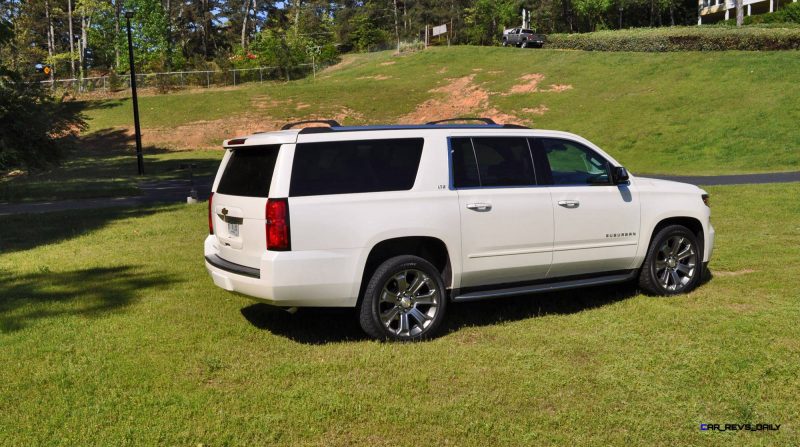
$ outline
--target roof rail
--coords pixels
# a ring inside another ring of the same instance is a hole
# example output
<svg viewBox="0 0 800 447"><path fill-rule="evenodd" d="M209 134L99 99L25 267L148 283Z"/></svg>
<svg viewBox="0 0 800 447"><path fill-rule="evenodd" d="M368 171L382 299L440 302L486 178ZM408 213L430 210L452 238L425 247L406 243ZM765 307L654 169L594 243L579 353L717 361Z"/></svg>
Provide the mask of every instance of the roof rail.
<svg viewBox="0 0 800 447"><path fill-rule="evenodd" d="M288 123L281 127L281 130L287 130L292 128L298 125L305 124L315 123L322 124L326 124L330 127L342 127L337 121L330 119L332 120L308 120L293 122Z"/></svg>
<svg viewBox="0 0 800 447"><path fill-rule="evenodd" d="M431 121L424 124L427 125L434 125L442 123L450 122L463 121L480 121L488 125L496 125L497 123L490 118L480 117L457 117L453 118Z"/></svg>

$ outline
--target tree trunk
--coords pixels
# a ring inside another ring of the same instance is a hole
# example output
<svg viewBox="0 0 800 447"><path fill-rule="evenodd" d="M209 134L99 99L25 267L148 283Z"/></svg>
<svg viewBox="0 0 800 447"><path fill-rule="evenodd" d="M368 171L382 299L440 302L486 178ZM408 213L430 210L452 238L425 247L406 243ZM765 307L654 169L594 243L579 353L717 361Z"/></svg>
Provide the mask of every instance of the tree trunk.
<svg viewBox="0 0 800 447"><path fill-rule="evenodd" d="M671 26L675 26L674 10L674 6L672 2L669 3L670 20Z"/></svg>
<svg viewBox="0 0 800 447"><path fill-rule="evenodd" d="M408 27L407 10L406 5L404 1L403 4L403 16L404 34L408 35L407 34Z"/></svg>
<svg viewBox="0 0 800 447"><path fill-rule="evenodd" d="M68 12L68 28L69 36L70 58L70 62L71 78L75 78L74 44L73 20L72 7L72 0L67 0Z"/></svg>
<svg viewBox="0 0 800 447"><path fill-rule="evenodd" d="M741 0L736 0L736 21L737 27L741 27L743 24L744 15L743 14L743 1Z"/></svg>
<svg viewBox="0 0 800 447"><path fill-rule="evenodd" d="M246 35L247 25L249 14L250 5L251 1L249 0L244 0L244 11L242 28L241 33L241 45L244 50L246 47Z"/></svg>
<svg viewBox="0 0 800 447"><path fill-rule="evenodd" d="M399 54L400 50L400 39L399 32L398 17L398 13L397 0L393 0L394 10L394 22L395 30L397 45L397 51Z"/></svg>
<svg viewBox="0 0 800 447"><path fill-rule="evenodd" d="M54 30L51 17L50 15L49 0L45 0L45 13L48 27L47 30L47 42L49 61L48 59L48 64L50 64L50 75L51 87L54 88L54 74L53 59L52 61L54 50Z"/></svg>
<svg viewBox="0 0 800 447"><path fill-rule="evenodd" d="M81 81L85 76L85 72L86 68L85 63L85 55L88 44L88 29L90 25L89 17L86 14L86 8L82 8L81 21L81 25L80 58L80 75Z"/></svg>
<svg viewBox="0 0 800 447"><path fill-rule="evenodd" d="M299 30L299 17L302 6L302 0L298 0L296 6L294 22L294 30L295 38L298 34Z"/></svg>
<svg viewBox="0 0 800 447"><path fill-rule="evenodd" d="M202 6L202 44L204 56L207 61L209 56L208 49L208 45L207 41L208 37L207 27L208 23L207 16L207 0L202 0L201 4Z"/></svg>
<svg viewBox="0 0 800 447"><path fill-rule="evenodd" d="M117 72L120 62L120 56L119 45L120 27L121 5L121 0L114 0L115 16L115 34L116 42L114 47L115 49L115 66L114 68Z"/></svg>
<svg viewBox="0 0 800 447"><path fill-rule="evenodd" d="M167 42L166 69L168 72L172 71L172 67L173 41L171 33L172 25L171 3L170 0L166 0L165 7L165 11L167 22L165 31L165 35Z"/></svg>

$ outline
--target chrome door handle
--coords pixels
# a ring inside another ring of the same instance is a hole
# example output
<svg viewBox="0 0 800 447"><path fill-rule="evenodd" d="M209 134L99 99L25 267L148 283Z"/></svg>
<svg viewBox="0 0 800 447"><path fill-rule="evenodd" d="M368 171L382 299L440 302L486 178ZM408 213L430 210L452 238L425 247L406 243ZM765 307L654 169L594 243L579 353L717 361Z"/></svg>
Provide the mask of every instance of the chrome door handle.
<svg viewBox="0 0 800 447"><path fill-rule="evenodd" d="M488 203L470 203L466 205L467 208L474 211L483 212L489 211L492 209L492 205Z"/></svg>
<svg viewBox="0 0 800 447"><path fill-rule="evenodd" d="M559 206L561 206L570 209L578 208L580 204L580 202L576 200L561 200L557 202Z"/></svg>

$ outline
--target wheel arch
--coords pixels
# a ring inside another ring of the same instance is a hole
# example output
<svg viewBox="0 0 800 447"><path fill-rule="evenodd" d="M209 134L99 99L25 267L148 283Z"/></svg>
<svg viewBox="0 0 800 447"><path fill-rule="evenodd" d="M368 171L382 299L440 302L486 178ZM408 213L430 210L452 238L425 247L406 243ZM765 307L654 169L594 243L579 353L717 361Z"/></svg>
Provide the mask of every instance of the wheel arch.
<svg viewBox="0 0 800 447"><path fill-rule="evenodd" d="M705 235L703 226L700 220L694 217L688 216L674 216L661 219L654 227L650 235L647 246L648 250L655 236L664 228L671 225L680 225L686 228L694 234L698 241L698 245L701 251L700 256L702 260L703 255L702 250L704 250L704 241Z"/></svg>
<svg viewBox="0 0 800 447"><path fill-rule="evenodd" d="M441 273L444 284L448 287L452 287L453 279L453 271L449 251L446 244L441 239L430 236L405 236L386 239L375 244L369 252L362 273L358 295L358 303L360 303L365 289L370 277L381 263L395 256L408 255L418 256L428 261Z"/></svg>

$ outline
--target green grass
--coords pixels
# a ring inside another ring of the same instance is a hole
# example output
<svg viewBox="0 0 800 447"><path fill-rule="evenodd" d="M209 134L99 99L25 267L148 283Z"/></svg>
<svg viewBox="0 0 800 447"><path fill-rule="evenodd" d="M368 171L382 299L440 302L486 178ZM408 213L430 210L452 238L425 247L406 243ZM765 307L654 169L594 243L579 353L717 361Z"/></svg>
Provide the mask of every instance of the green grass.
<svg viewBox="0 0 800 447"><path fill-rule="evenodd" d="M431 342L414 344L383 344L364 340L353 313L303 312L293 316L264 308L213 286L202 265L202 241L206 233L205 206L197 205L0 218L0 397L0 445L101 445L420 445L795 445L800 443L800 303L800 257L796 248L800 246L800 184L711 188L717 245L711 267L717 276L689 295L663 299L638 295L629 287L611 287L452 306L444 336ZM778 433L700 433L699 423L747 423L782 423Z"/></svg>
<svg viewBox="0 0 800 447"><path fill-rule="evenodd" d="M343 109L356 113L344 113L344 123L393 123L429 98L443 96L429 91L449 82L445 79L475 74L477 83L490 93L489 106L516 115L534 127L572 131L591 139L627 165L634 173L708 174L800 170L800 108L800 91L789 73L800 71L799 52L753 52L607 53L551 50L522 50L513 48L453 47L432 49L400 58L384 53L357 56L354 63L323 74L315 81L308 79L286 83L252 84L236 89L203 91L142 98L142 120L145 127L171 127L203 120L248 118L279 121L342 114ZM129 125L131 113L129 101L93 102L87 112L92 131ZM538 92L503 96L520 76L531 73L545 74L542 88L554 84L569 84L574 88L563 92ZM522 110L544 105L549 110L541 117ZM385 80L363 79L375 75L390 76ZM298 103L309 106L297 110Z"/></svg>

